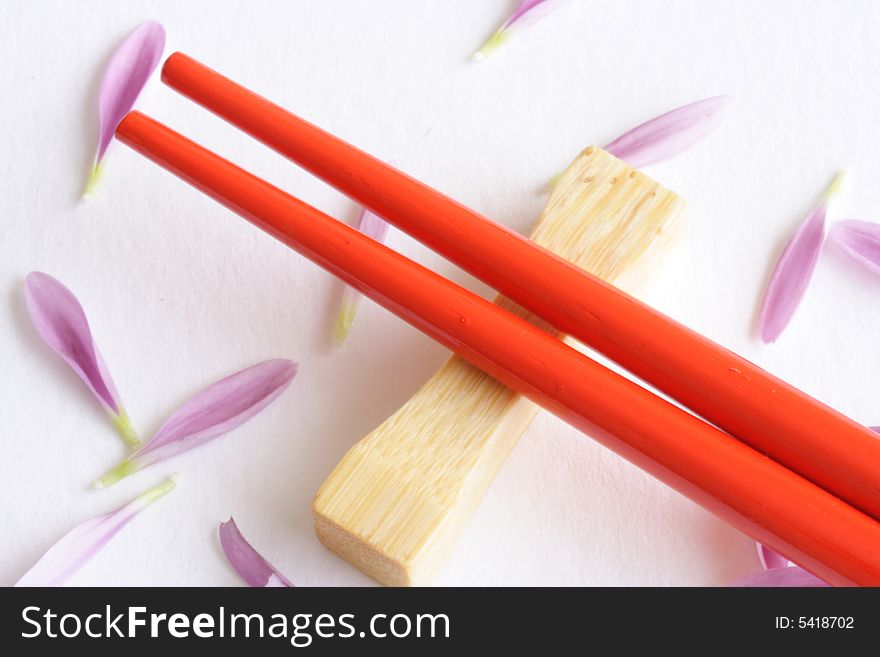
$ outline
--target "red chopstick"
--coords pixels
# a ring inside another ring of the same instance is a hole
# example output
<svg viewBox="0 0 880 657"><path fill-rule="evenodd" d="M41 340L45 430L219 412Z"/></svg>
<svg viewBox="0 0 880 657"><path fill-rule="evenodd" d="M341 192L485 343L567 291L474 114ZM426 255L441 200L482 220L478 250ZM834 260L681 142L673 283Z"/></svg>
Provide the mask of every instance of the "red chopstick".
<svg viewBox="0 0 880 657"><path fill-rule="evenodd" d="M283 154L364 205L562 331L592 347L726 431L874 517L880 520L880 441L874 433L740 357L540 247L247 90L182 53L175 53L164 63L163 79L167 84Z"/></svg>
<svg viewBox="0 0 880 657"><path fill-rule="evenodd" d="M415 263L392 250L298 200L136 111L124 118L116 131L119 139L306 256L513 389L520 391L748 534L775 549L832 584L880 585L880 523L716 428L597 363L525 321Z"/></svg>

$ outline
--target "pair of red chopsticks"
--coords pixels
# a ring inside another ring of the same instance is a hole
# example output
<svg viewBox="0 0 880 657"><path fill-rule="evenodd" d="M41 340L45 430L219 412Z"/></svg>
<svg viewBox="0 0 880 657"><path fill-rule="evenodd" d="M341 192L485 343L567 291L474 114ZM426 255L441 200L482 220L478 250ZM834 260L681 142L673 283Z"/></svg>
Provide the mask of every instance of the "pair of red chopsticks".
<svg viewBox="0 0 880 657"><path fill-rule="evenodd" d="M561 330L591 346L698 413L706 422L613 372L510 313L456 285L243 170L139 112L131 112L116 129L119 139L303 254L505 384L522 393L755 538L834 585L880 585L880 443L875 434L746 361L514 233L278 107L183 54L175 53L163 65L164 82L315 174Z"/></svg>

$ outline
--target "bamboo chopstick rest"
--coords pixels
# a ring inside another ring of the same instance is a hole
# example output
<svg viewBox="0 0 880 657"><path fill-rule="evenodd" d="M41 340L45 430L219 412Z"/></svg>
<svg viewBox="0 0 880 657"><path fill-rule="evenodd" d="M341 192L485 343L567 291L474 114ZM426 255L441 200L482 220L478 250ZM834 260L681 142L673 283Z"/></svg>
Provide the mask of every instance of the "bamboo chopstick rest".
<svg viewBox="0 0 880 657"><path fill-rule="evenodd" d="M319 489L313 503L316 533L323 544L384 585L426 584L447 559L458 536L508 454L539 408L460 358L454 355L411 399L379 427L351 448ZM681 199L642 174L598 148L588 147L570 166L559 181L529 239L599 277L618 285L659 255L674 236L684 205ZM548 331L554 330L501 295L496 303Z"/></svg>

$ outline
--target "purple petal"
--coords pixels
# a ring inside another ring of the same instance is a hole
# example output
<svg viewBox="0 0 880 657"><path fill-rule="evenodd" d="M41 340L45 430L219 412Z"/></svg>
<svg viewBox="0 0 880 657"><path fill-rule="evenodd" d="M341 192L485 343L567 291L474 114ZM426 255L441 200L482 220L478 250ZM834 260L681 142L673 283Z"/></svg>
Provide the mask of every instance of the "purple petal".
<svg viewBox="0 0 880 657"><path fill-rule="evenodd" d="M298 366L285 358L266 361L228 376L209 386L179 408L160 428L138 453L145 454L182 441L203 441L217 436L236 428L255 415L280 395L296 374Z"/></svg>
<svg viewBox="0 0 880 657"><path fill-rule="evenodd" d="M839 245L850 257L873 273L880 275L880 224L857 220L842 220L833 225L828 237Z"/></svg>
<svg viewBox="0 0 880 657"><path fill-rule="evenodd" d="M766 570L785 567L789 566L792 563L785 557L771 548L757 542L756 544L759 560L763 568Z"/></svg>
<svg viewBox="0 0 880 657"><path fill-rule="evenodd" d="M728 585L731 587L829 587L827 583L797 566L772 568L759 573L741 578Z"/></svg>
<svg viewBox="0 0 880 657"><path fill-rule="evenodd" d="M545 16L564 2L564 0L522 0L517 8L505 22L486 42L474 55L474 59L483 59L492 53L499 47L516 31L533 24L538 20Z"/></svg>
<svg viewBox="0 0 880 657"><path fill-rule="evenodd" d="M172 478L155 487L148 490L118 509L85 521L69 532L50 548L28 572L17 582L15 586L58 586L63 584L87 563L129 522L146 507L172 490L176 484Z"/></svg>
<svg viewBox="0 0 880 657"><path fill-rule="evenodd" d="M122 405L114 383L93 339L88 322L82 307L71 291L56 279L42 272L31 272L25 279L25 296L28 312L37 331L46 344L66 362L86 384L93 394L112 417L123 438L131 445L137 445L138 440Z"/></svg>
<svg viewBox="0 0 880 657"><path fill-rule="evenodd" d="M227 522L219 524L219 533L221 546L230 564L245 582L252 587L293 587L294 584L262 557L241 534L234 521L231 517Z"/></svg>
<svg viewBox="0 0 880 657"><path fill-rule="evenodd" d="M357 227L359 231L379 242L383 242L386 236L388 228L388 223L382 218L365 208L360 213Z"/></svg>
<svg viewBox="0 0 880 657"><path fill-rule="evenodd" d="M100 176L99 166L114 135L115 129L124 116L131 110L138 96L158 64L165 46L165 30L158 22L149 21L139 25L124 39L111 56L102 78L99 97L99 140L93 169L84 196L88 197L92 194Z"/></svg>
<svg viewBox="0 0 880 657"><path fill-rule="evenodd" d="M162 25L154 21L148 21L137 26L121 43L110 58L101 83L99 99L99 112L100 132L96 160L101 161L112 139L116 128L121 120L132 108L143 88L158 64L165 46L165 31Z"/></svg>
<svg viewBox="0 0 880 657"><path fill-rule="evenodd" d="M109 485L130 474L147 466L195 448L238 427L266 407L282 393L296 374L297 365L286 359L276 359L264 362L231 375L209 386L187 402L171 415L152 438L140 449L95 483L98 488Z"/></svg>
<svg viewBox="0 0 880 657"><path fill-rule="evenodd" d="M825 221L830 197L842 186L843 174L839 174L827 191L820 203L803 222L786 245L771 275L763 301L759 318L759 328L761 339L766 343L772 343L779 337L789 322L802 298L812 275L825 237Z"/></svg>
<svg viewBox="0 0 880 657"><path fill-rule="evenodd" d="M340 347L349 334L357 309L361 295L353 288L347 285L343 291L338 318L334 331L333 343L335 347ZM361 212L357 227L361 232L379 242L384 241L389 225L381 218L365 208Z"/></svg>
<svg viewBox="0 0 880 657"><path fill-rule="evenodd" d="M678 108L650 120L634 128L608 144L604 149L635 168L639 168L668 159L684 151L711 133L721 122L725 108L730 104L731 96L722 95L701 100Z"/></svg>
<svg viewBox="0 0 880 657"><path fill-rule="evenodd" d="M545 15L548 11L552 9L554 3L547 0L521 0L519 5L503 26L505 29L517 24L524 25L529 25Z"/></svg>

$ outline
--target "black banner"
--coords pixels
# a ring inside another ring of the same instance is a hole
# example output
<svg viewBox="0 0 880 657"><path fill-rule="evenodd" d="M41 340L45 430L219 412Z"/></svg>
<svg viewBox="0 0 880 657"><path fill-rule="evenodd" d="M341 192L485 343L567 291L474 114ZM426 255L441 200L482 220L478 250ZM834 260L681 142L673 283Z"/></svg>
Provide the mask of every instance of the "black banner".
<svg viewBox="0 0 880 657"><path fill-rule="evenodd" d="M502 650L603 653L608 646L629 652L645 646L692 647L710 652L718 648L825 647L836 649L877 644L880 634L877 620L880 595L876 589L323 589L81 589L7 589L2 592L0 646L17 648L15 656L29 649L85 649L90 655L123 654L128 648L151 647L175 654L227 642L243 648L251 643L261 656L302 652L317 654L346 654L365 649L391 654L448 654L451 649L491 646L493 653Z"/></svg>

